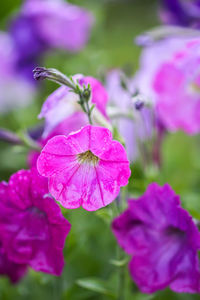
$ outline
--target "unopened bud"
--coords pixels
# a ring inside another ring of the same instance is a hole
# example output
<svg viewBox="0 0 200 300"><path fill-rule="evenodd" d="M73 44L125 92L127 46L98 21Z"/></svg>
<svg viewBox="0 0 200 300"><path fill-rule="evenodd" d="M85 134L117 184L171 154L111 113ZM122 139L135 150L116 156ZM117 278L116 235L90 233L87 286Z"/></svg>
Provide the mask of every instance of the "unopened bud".
<svg viewBox="0 0 200 300"><path fill-rule="evenodd" d="M137 110L141 110L144 106L144 102L141 100L137 100L135 103L135 109Z"/></svg>
<svg viewBox="0 0 200 300"><path fill-rule="evenodd" d="M85 88L87 89L84 89L83 94L83 98L84 96L85 101L89 101L91 94L91 89L89 88Z"/></svg>
<svg viewBox="0 0 200 300"><path fill-rule="evenodd" d="M33 71L33 76L35 80L42 80L47 79L55 82L61 85L65 85L74 90L75 88L75 86L71 79L69 78L65 75L59 71L55 69L50 68L48 69L44 67L36 67Z"/></svg>
<svg viewBox="0 0 200 300"><path fill-rule="evenodd" d="M144 106L148 107L150 106L150 102L148 98L145 95L141 94L138 92L138 94L135 94L132 98L132 102L136 110L141 110Z"/></svg>
<svg viewBox="0 0 200 300"><path fill-rule="evenodd" d="M48 69L47 69L43 67L36 67L33 71L33 76L35 80L43 80L47 78L48 78L49 74Z"/></svg>

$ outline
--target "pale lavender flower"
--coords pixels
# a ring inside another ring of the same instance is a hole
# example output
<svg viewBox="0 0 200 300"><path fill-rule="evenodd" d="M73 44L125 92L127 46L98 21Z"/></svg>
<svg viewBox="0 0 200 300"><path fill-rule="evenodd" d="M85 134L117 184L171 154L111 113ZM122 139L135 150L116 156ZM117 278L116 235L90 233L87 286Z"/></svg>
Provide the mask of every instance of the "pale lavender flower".
<svg viewBox="0 0 200 300"><path fill-rule="evenodd" d="M145 107L145 98L143 94L137 97L133 97L136 92L135 78L127 79L121 70L117 69L113 69L107 74L106 83L106 88L108 92L109 98L109 102L110 110L109 108L113 125L117 127L121 135L124 139L128 156L131 161L135 160L137 158L139 149L138 148L138 142L146 140L151 137L152 131L153 121L152 114L151 110ZM125 83L126 87L124 85Z"/></svg>
<svg viewBox="0 0 200 300"><path fill-rule="evenodd" d="M32 75L31 71L39 64L41 57L47 50L56 49L66 50L72 52L80 51L86 44L89 38L93 20L92 15L85 9L68 3L63 0L26 0L17 17L12 21L10 29L11 34L14 41L17 54L17 67L19 71L30 77Z"/></svg>
<svg viewBox="0 0 200 300"><path fill-rule="evenodd" d="M16 60L17 62L16 52L11 37L6 33L0 31L0 113L4 113L10 110L23 106L30 104L33 99L35 95L35 88L33 84L29 82L17 72L16 67Z"/></svg>

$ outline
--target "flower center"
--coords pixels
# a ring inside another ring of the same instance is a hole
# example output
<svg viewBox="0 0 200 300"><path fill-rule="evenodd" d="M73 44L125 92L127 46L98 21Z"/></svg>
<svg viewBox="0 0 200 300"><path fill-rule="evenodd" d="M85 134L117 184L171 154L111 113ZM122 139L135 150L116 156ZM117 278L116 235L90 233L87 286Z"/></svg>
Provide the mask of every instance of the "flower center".
<svg viewBox="0 0 200 300"><path fill-rule="evenodd" d="M28 210L31 214L36 215L41 217L46 216L46 213L42 211L38 208L34 206L30 207L29 206Z"/></svg>
<svg viewBox="0 0 200 300"><path fill-rule="evenodd" d="M199 95L200 93L200 88L197 84L193 83L192 82L189 86L189 92L193 95Z"/></svg>
<svg viewBox="0 0 200 300"><path fill-rule="evenodd" d="M188 90L190 93L190 94L199 96L200 92L200 77L199 75L196 77L192 79L194 80L191 80L188 84Z"/></svg>
<svg viewBox="0 0 200 300"><path fill-rule="evenodd" d="M97 165L98 161L99 163L99 158L93 154L89 149L88 151L81 153L77 155L78 161L81 164L93 164L94 166Z"/></svg>
<svg viewBox="0 0 200 300"><path fill-rule="evenodd" d="M169 236L173 237L173 236L177 238L177 237L182 238L184 238L186 236L185 232L180 229L173 226L169 226L165 229L165 233Z"/></svg>

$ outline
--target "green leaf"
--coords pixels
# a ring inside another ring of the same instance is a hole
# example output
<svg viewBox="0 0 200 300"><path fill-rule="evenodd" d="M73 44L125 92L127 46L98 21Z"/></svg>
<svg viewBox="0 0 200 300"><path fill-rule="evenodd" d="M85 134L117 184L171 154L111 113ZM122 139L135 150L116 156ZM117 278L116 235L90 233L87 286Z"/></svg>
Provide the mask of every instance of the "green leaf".
<svg viewBox="0 0 200 300"><path fill-rule="evenodd" d="M116 296L115 293L108 288L107 286L107 282L104 281L98 278L84 278L76 281L77 285L79 285L81 287L95 292L106 295L113 297L115 300Z"/></svg>
<svg viewBox="0 0 200 300"><path fill-rule="evenodd" d="M127 264L130 258L128 257L123 258L125 259L120 260L116 260L114 259L110 260L110 263L115 266L117 267L121 267Z"/></svg>
<svg viewBox="0 0 200 300"><path fill-rule="evenodd" d="M95 106L95 104L93 104L90 109L90 112L91 114Z"/></svg>
<svg viewBox="0 0 200 300"><path fill-rule="evenodd" d="M118 141L124 146L125 146L125 142L123 137L122 136L119 132L117 128L118 127L114 127L113 125L113 130L112 135L113 133L113 139Z"/></svg>
<svg viewBox="0 0 200 300"><path fill-rule="evenodd" d="M146 295L142 294L139 293L133 296L134 298L134 300L150 300L154 299L156 295L155 294L149 295L148 295L144 294Z"/></svg>

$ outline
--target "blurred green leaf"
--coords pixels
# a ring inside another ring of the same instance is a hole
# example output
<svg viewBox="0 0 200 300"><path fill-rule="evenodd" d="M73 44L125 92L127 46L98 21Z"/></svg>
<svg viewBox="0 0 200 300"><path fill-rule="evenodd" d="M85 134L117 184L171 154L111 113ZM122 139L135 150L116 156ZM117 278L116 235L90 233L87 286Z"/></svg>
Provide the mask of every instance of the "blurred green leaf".
<svg viewBox="0 0 200 300"><path fill-rule="evenodd" d="M114 259L110 260L110 263L115 266L117 267L121 267L127 264L130 259L129 257L125 257L124 259L120 260L116 260Z"/></svg>
<svg viewBox="0 0 200 300"><path fill-rule="evenodd" d="M115 293L113 291L109 290L107 286L107 282L104 281L97 278L84 278L76 281L77 284L82 287L86 289L88 289L95 292L111 296L112 297L115 299L116 297Z"/></svg>

